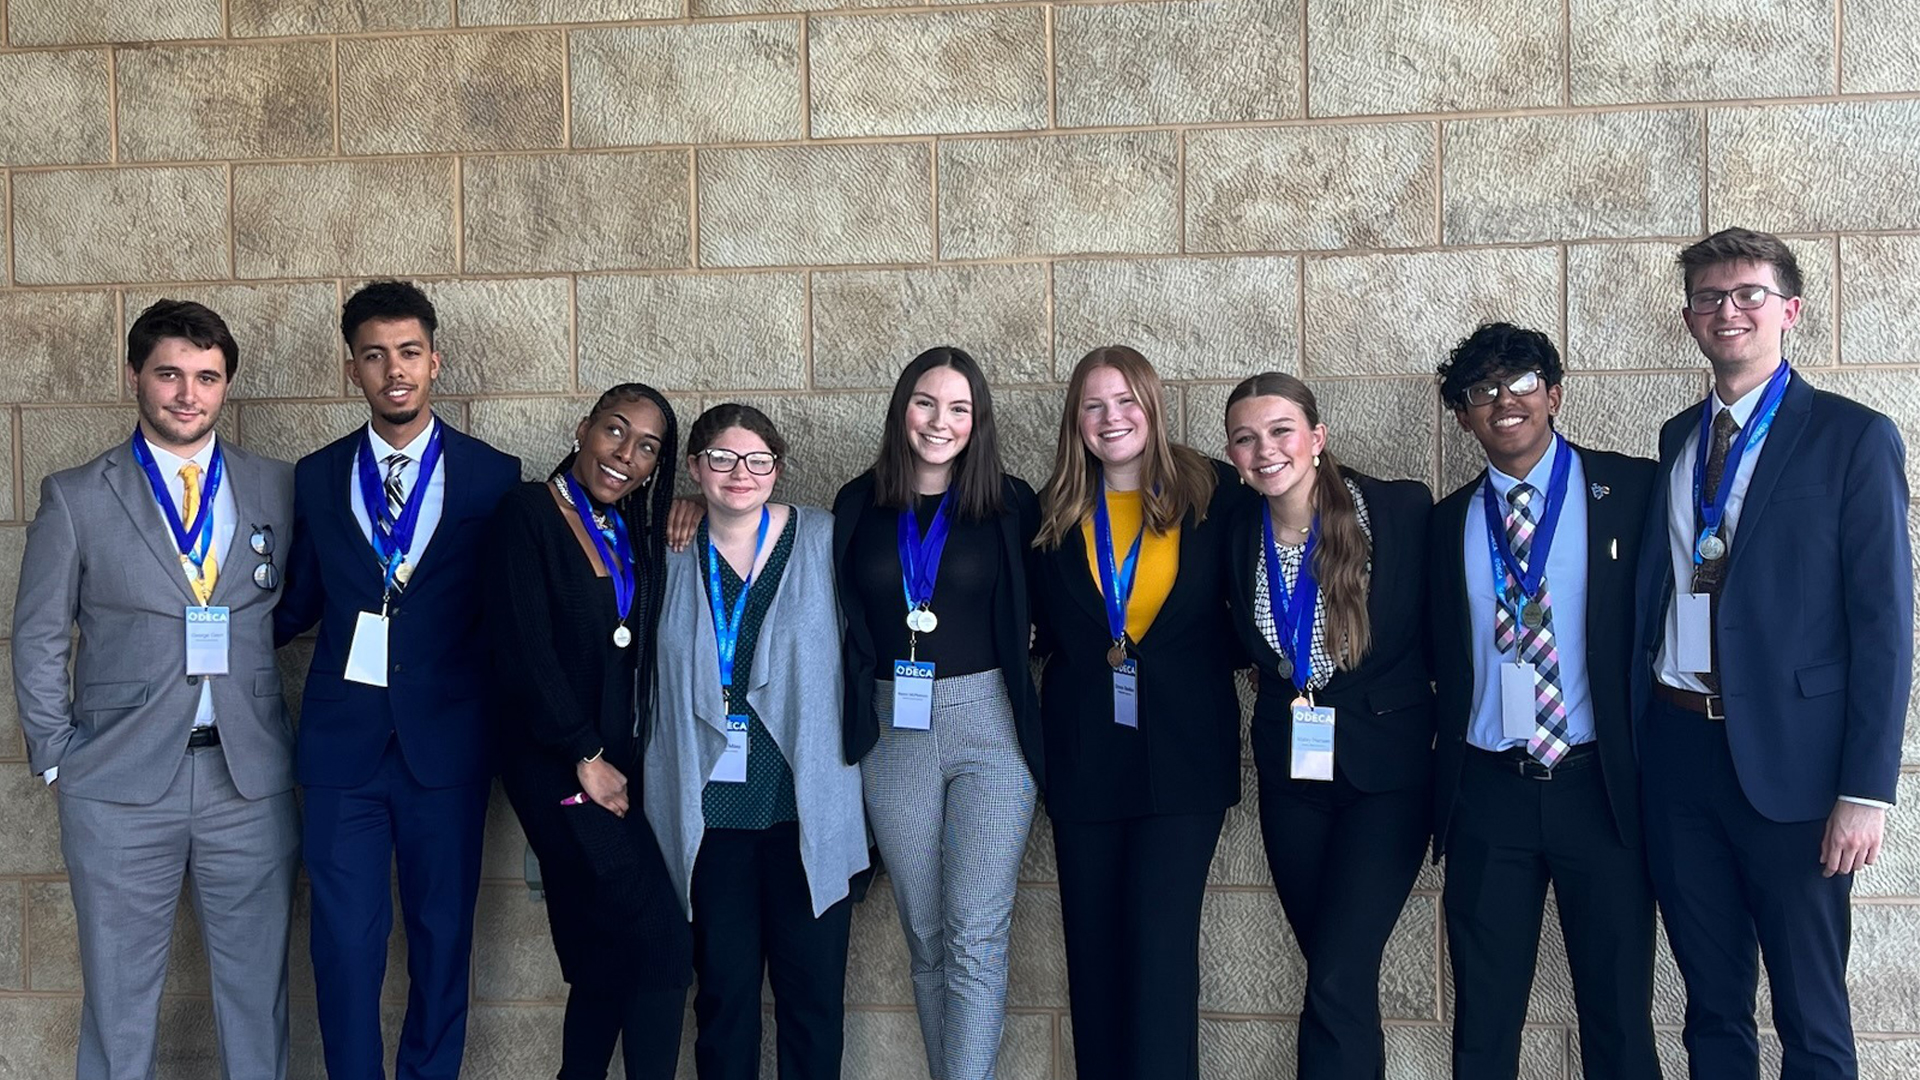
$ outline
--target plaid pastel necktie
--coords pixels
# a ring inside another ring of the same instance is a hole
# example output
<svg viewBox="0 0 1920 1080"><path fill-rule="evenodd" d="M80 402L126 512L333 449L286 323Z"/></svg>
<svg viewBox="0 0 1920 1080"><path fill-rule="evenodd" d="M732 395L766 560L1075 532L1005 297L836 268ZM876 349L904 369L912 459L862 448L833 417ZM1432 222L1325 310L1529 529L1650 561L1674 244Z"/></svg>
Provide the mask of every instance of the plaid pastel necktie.
<svg viewBox="0 0 1920 1080"><path fill-rule="evenodd" d="M1559 680L1560 672L1549 586L1543 574L1536 602L1543 613L1538 627L1530 628L1516 618L1511 604L1497 603L1495 621L1496 645L1503 653L1517 646L1521 661L1533 664L1536 729L1527 746L1529 754L1550 768L1568 751L1566 702ZM1510 490L1505 525L1513 555L1523 567L1527 566L1536 529L1533 506L1538 490L1523 482ZM1506 595L1522 602L1517 579L1510 570L1505 570Z"/></svg>

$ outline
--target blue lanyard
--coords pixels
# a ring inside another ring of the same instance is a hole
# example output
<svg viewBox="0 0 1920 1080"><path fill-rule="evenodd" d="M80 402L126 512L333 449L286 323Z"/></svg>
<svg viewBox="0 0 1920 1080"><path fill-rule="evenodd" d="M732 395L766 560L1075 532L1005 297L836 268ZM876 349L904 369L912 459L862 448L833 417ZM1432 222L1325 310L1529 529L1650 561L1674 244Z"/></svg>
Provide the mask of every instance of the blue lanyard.
<svg viewBox="0 0 1920 1080"><path fill-rule="evenodd" d="M718 552L709 536L708 549L708 587L714 624L720 676L723 692L730 690L733 681L734 665L739 633L744 617L752 581L752 567L758 563L769 530L770 514L764 505L757 532L754 558L731 611L731 618L724 605Z"/></svg>
<svg viewBox="0 0 1920 1080"><path fill-rule="evenodd" d="M224 454L216 441L194 519L190 524L183 522L169 492L166 481L141 431L136 427L132 437L132 452L145 473L153 493L174 538L177 550L199 573L210 549L213 532L212 507L224 476Z"/></svg>
<svg viewBox="0 0 1920 1080"><path fill-rule="evenodd" d="M1505 526L1504 512L1497 507L1502 501L1494 488L1490 472L1484 483L1483 507L1491 557L1493 583L1497 601L1517 615L1520 598L1531 599L1537 596L1546 573L1548 558L1566 497L1573 451L1561 436L1555 434L1553 452L1557 455L1550 472L1545 513L1535 531L1527 567L1523 570L1512 550ZM1506 585L1509 576L1518 585L1519 597L1509 596Z"/></svg>
<svg viewBox="0 0 1920 1080"><path fill-rule="evenodd" d="M1262 513L1263 550L1271 610L1275 627L1276 647L1286 654L1293 666L1293 682L1303 690L1312 679L1312 637L1319 587L1313 567L1318 538L1318 518L1316 513L1305 545L1294 589L1289 593L1282 571L1269 513Z"/></svg>
<svg viewBox="0 0 1920 1080"><path fill-rule="evenodd" d="M610 529L603 533L593 520L587 495L569 471L564 477L571 506L587 532L614 585L617 612L621 623L625 623L630 614L637 586L633 552L625 520L616 508L609 508Z"/></svg>
<svg viewBox="0 0 1920 1080"><path fill-rule="evenodd" d="M382 477L376 464L370 441L371 433L361 441L357 458L359 485L363 503L369 519L372 544L383 569L385 590L390 593L394 587L399 569L412 545L426 490L442 453L442 428L436 420L420 461L420 472L397 518L390 517Z"/></svg>
<svg viewBox="0 0 1920 1080"><path fill-rule="evenodd" d="M1701 564L1700 542L1718 532L1741 461L1748 446L1764 438L1774 419L1790 378L1790 366L1783 360L1771 376L1753 417L1733 438L1711 504L1703 500L1705 470L1711 447L1713 416L1712 399L1714 391L1710 390L1701 407L1701 427L1694 465L1693 494L1699 528L1692 555L1695 565Z"/></svg>
<svg viewBox="0 0 1920 1080"><path fill-rule="evenodd" d="M1106 502L1106 488L1102 477L1094 508L1094 531L1108 625L1112 640L1117 643L1125 639L1127 607L1134 587L1143 538L1147 530L1144 509L1141 526L1124 560L1117 567L1110 517Z"/></svg>
<svg viewBox="0 0 1920 1080"><path fill-rule="evenodd" d="M916 513L911 502L899 514L897 529L897 542L903 575L903 588L908 610L919 610L930 604L950 526L948 512L951 496L950 490L941 500L924 537L919 532Z"/></svg>

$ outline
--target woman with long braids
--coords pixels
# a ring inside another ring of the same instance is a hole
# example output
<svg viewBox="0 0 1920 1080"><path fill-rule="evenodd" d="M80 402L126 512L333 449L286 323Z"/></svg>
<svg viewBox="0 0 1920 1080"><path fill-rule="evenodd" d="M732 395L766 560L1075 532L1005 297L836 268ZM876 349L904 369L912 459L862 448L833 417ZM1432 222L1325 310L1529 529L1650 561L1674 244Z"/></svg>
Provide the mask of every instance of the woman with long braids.
<svg viewBox="0 0 1920 1080"><path fill-rule="evenodd" d="M907 944L916 1005L932 1080L992 1080L1005 1017L1012 910L1041 770L1038 705L1030 674L1026 554L1037 526L1037 500L1026 482L1003 473L990 391L978 363L964 350L939 346L914 358L896 380L875 465L843 487L835 500L835 561L845 625L845 756L861 764L870 824L888 873Z"/></svg>
<svg viewBox="0 0 1920 1080"><path fill-rule="evenodd" d="M1231 507L1248 496L1226 466L1171 440L1161 415L1162 385L1148 361L1134 349L1113 345L1086 354L1069 379L1052 474L1041 495L1041 520L1029 581L1038 632L1035 654L1046 658L1041 695L1047 808L1054 830L1077 1064L1080 1075L1105 1080L1198 1080L1199 918L1206 879L1227 809L1240 799L1240 711L1231 675L1244 662L1228 615L1225 540Z"/></svg>
<svg viewBox="0 0 1920 1080"><path fill-rule="evenodd" d="M671 1080L676 1071L686 992L691 980L691 937L653 831L640 810L640 759L657 649L657 625L664 588L663 527L672 492L671 473L657 474L660 463L676 461L678 426L668 401L649 386L629 382L606 391L577 426L575 447L544 483L524 483L505 496L491 523L488 630L494 653L503 785L539 861L554 946L569 988L559 1080L602 1080L619 1039L629 1080Z"/></svg>
<svg viewBox="0 0 1920 1080"><path fill-rule="evenodd" d="M1427 524L1433 500L1422 482L1377 480L1342 467L1327 448L1328 434L1311 391L1293 376L1268 372L1243 381L1230 393L1226 413L1227 452L1243 483L1262 498L1241 507L1231 523L1230 565L1235 626L1259 675L1252 729L1262 831L1269 864L1285 913L1308 963L1298 1043L1300 1080L1377 1080L1385 1069L1377 991L1383 951L1415 879L1429 836L1434 710L1424 646Z"/></svg>

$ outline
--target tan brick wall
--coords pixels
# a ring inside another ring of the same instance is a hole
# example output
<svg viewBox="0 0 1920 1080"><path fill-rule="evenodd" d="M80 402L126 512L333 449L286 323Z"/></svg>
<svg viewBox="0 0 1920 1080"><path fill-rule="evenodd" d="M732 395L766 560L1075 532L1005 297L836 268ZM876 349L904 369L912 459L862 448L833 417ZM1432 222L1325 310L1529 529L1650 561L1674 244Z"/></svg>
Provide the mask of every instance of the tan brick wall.
<svg viewBox="0 0 1920 1080"><path fill-rule="evenodd" d="M994 378L1012 466L1033 480L1047 469L1062 379L1085 348L1120 339L1143 347L1166 376L1174 431L1216 453L1226 387L1260 368L1299 372L1320 392L1337 450L1362 468L1452 487L1477 468L1477 449L1435 405L1429 373L1443 350L1481 318L1505 317L1547 329L1571 360L1565 430L1586 442L1647 453L1658 421L1703 392L1704 370L1679 324L1672 252L1685 239L1736 222L1789 234L1806 264L1810 305L1791 352L1816 382L1865 399L1920 436L1920 9L1908 0L1692 0L1626 7L1597 0L1194 0L912 3L901 0L0 0L0 626L10 618L20 550L41 477L122 438L131 417L119 376L125 319L161 294L203 299L229 317L248 355L222 430L250 448L291 459L359 422L333 329L341 297L372 274L422 277L446 318L445 415L545 470L586 398L612 381L643 377L669 390L684 416L733 396L766 404L798 448L787 497L819 503L871 456L892 374L920 347L950 341L976 351ZM51 800L26 770L10 693L0 697L0 1080L69 1074L79 1009L76 946ZM1250 807L1230 815L1204 917L1203 1071L1209 1078L1289 1078L1304 967L1272 893ZM468 1077L549 1075L557 1061L561 988L539 911L519 884L521 841L510 812L495 800L481 901ZM1901 809L1881 865L1858 881L1853 981L1866 1077L1920 1075L1920 840ZM1006 1080L1065 1080L1073 1074L1050 834L1037 827L1018 899ZM885 886L855 916L847 1074L860 1080L924 1077L900 934ZM1443 1075L1451 997L1438 918L1439 872L1426 870L1390 944L1382 992L1393 1078ZM214 1076L211 1017L196 928L183 917L163 1025L164 1077ZM1550 919L1524 1050L1527 1080L1571 1080L1579 1074L1566 963ZM303 900L295 927L296 1075L320 1075ZM1681 986L1663 954L1655 1011L1670 1075L1681 1075ZM1920 730L1913 731L1902 795L1920 797ZM395 954L387 1012L397 1025L406 978ZM296 692L308 648L282 658Z"/></svg>

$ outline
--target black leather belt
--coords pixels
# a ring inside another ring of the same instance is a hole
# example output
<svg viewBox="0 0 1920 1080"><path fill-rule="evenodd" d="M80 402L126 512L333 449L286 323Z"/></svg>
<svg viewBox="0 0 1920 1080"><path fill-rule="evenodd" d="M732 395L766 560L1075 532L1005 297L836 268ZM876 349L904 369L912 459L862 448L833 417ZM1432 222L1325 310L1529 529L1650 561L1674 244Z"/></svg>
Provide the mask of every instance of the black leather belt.
<svg viewBox="0 0 1920 1080"><path fill-rule="evenodd" d="M1513 772L1524 778L1545 781L1552 780L1556 774L1581 769L1598 761L1597 746L1592 742L1572 746L1551 769L1533 757L1525 747L1516 746L1503 751L1488 751L1470 746L1474 760L1504 772Z"/></svg>
<svg viewBox="0 0 1920 1080"><path fill-rule="evenodd" d="M1677 688L1655 681L1654 694L1657 699L1688 712L1701 715L1712 721L1725 722L1724 700L1719 694L1706 694Z"/></svg>
<svg viewBox="0 0 1920 1080"><path fill-rule="evenodd" d="M210 725L193 727L187 743L187 748L191 749L211 747L220 745L221 739L217 727Z"/></svg>

